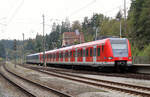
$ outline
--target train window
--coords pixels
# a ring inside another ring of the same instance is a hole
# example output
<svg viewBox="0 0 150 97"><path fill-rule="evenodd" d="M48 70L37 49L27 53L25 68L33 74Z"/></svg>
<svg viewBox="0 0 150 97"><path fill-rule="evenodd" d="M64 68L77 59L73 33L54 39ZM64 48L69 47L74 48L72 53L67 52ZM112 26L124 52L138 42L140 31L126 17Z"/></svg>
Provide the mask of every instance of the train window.
<svg viewBox="0 0 150 97"><path fill-rule="evenodd" d="M51 56L53 55L49 54L49 58L51 58Z"/></svg>
<svg viewBox="0 0 150 97"><path fill-rule="evenodd" d="M80 57L80 50L77 50L77 56Z"/></svg>
<svg viewBox="0 0 150 97"><path fill-rule="evenodd" d="M90 57L94 56L93 55L93 48L90 48Z"/></svg>
<svg viewBox="0 0 150 97"><path fill-rule="evenodd" d="M69 52L67 50L67 57L69 57Z"/></svg>
<svg viewBox="0 0 150 97"><path fill-rule="evenodd" d="M85 58L85 49L83 49L83 55Z"/></svg>
<svg viewBox="0 0 150 97"><path fill-rule="evenodd" d="M72 51L70 51L70 57L72 57Z"/></svg>
<svg viewBox="0 0 150 97"><path fill-rule="evenodd" d="M83 50L81 48L80 53L81 58L83 55Z"/></svg>
<svg viewBox="0 0 150 97"><path fill-rule="evenodd" d="M73 57L75 57L75 51L73 51Z"/></svg>
<svg viewBox="0 0 150 97"><path fill-rule="evenodd" d="M88 57L88 54L89 52L87 47L86 52L86 57Z"/></svg>
<svg viewBox="0 0 150 97"><path fill-rule="evenodd" d="M65 52L65 58L67 58L67 52Z"/></svg>
<svg viewBox="0 0 150 97"><path fill-rule="evenodd" d="M104 45L102 45L102 53L104 50Z"/></svg>
<svg viewBox="0 0 150 97"><path fill-rule="evenodd" d="M63 59L63 52L61 52L61 56Z"/></svg>
<svg viewBox="0 0 150 97"><path fill-rule="evenodd" d="M65 52L64 55L65 59L67 56L67 52Z"/></svg>
<svg viewBox="0 0 150 97"><path fill-rule="evenodd" d="M59 58L61 58L61 53L59 53Z"/></svg>
<svg viewBox="0 0 150 97"><path fill-rule="evenodd" d="M59 58L59 53L57 53L57 58Z"/></svg>
<svg viewBox="0 0 150 97"><path fill-rule="evenodd" d="M97 56L100 56L100 47L97 47Z"/></svg>
<svg viewBox="0 0 150 97"><path fill-rule="evenodd" d="M47 58L50 58L50 54L49 55L48 53Z"/></svg>
<svg viewBox="0 0 150 97"><path fill-rule="evenodd" d="M55 52L54 56L55 60L57 56Z"/></svg>
<svg viewBox="0 0 150 97"><path fill-rule="evenodd" d="M93 52L93 56L96 56L96 48L94 48Z"/></svg>

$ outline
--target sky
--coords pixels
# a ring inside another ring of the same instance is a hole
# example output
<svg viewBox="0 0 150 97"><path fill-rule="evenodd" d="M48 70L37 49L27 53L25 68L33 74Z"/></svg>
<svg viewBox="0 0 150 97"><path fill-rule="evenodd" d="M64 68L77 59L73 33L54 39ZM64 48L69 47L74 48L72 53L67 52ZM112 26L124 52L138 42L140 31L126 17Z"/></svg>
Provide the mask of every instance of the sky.
<svg viewBox="0 0 150 97"><path fill-rule="evenodd" d="M42 34L43 29L42 26L43 19L42 17L43 13L45 17L45 33L49 34L51 31L51 27L54 21L58 24L65 20L67 17L71 23L72 22L78 19L81 23L83 21L84 17L88 16L89 18L95 13L101 13L107 16L112 17L114 18L119 10L121 9L123 12L124 4L124 0L0 0L0 39L17 39L22 40L22 33L26 34L25 35L25 39L34 38L38 34ZM130 7L131 0L126 0L127 9L127 11Z"/></svg>

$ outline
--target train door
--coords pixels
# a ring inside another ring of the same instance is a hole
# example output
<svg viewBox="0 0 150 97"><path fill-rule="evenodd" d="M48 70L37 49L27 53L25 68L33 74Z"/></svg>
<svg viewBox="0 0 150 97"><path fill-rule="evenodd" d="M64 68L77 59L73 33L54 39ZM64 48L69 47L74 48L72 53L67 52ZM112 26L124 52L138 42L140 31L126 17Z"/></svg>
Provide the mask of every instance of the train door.
<svg viewBox="0 0 150 97"><path fill-rule="evenodd" d="M40 54L40 63L42 63L42 54Z"/></svg>
<svg viewBox="0 0 150 97"><path fill-rule="evenodd" d="M52 54L50 52L49 56L49 60L51 63Z"/></svg>
<svg viewBox="0 0 150 97"><path fill-rule="evenodd" d="M49 54L47 52L46 57L46 63L47 63L49 59L48 60L48 56Z"/></svg>
<svg viewBox="0 0 150 97"><path fill-rule="evenodd" d="M105 56L104 58L104 45L101 45L101 60L103 63L106 58Z"/></svg>
<svg viewBox="0 0 150 97"><path fill-rule="evenodd" d="M93 47L90 47L89 50L89 62L93 62Z"/></svg>
<svg viewBox="0 0 150 97"><path fill-rule="evenodd" d="M74 49L70 51L70 62L75 62L75 50Z"/></svg>
<svg viewBox="0 0 150 97"><path fill-rule="evenodd" d="M99 44L96 48L96 61L99 62L101 61L101 46Z"/></svg>
<svg viewBox="0 0 150 97"><path fill-rule="evenodd" d="M60 61L63 62L63 51L61 51L60 56Z"/></svg>
<svg viewBox="0 0 150 97"><path fill-rule="evenodd" d="M75 48L75 61L77 64L77 60L78 56L77 58L78 51L77 53L77 48Z"/></svg>
<svg viewBox="0 0 150 97"><path fill-rule="evenodd" d="M68 62L71 62L70 59L71 61L71 57L70 53L71 55L71 50L68 50Z"/></svg>
<svg viewBox="0 0 150 97"><path fill-rule="evenodd" d="M68 62L68 51L66 49L65 54L65 62Z"/></svg>
<svg viewBox="0 0 150 97"><path fill-rule="evenodd" d="M82 62L83 60L83 49L81 48L80 47L77 51L77 62Z"/></svg>
<svg viewBox="0 0 150 97"><path fill-rule="evenodd" d="M54 62L56 62L57 57L57 53L54 53Z"/></svg>
<svg viewBox="0 0 150 97"><path fill-rule="evenodd" d="M96 46L96 45L92 47L94 47L93 50L93 61L95 65L96 63Z"/></svg>
<svg viewBox="0 0 150 97"><path fill-rule="evenodd" d="M59 52L57 52L56 55L56 62L60 61L59 60Z"/></svg>
<svg viewBox="0 0 150 97"><path fill-rule="evenodd" d="M86 49L86 62L93 62L93 47L89 47L87 48Z"/></svg>

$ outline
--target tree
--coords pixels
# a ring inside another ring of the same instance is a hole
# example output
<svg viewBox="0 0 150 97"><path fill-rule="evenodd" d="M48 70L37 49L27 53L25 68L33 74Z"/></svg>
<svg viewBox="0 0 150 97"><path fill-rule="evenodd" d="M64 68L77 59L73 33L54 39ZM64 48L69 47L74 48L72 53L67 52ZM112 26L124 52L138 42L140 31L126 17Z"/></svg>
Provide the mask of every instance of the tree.
<svg viewBox="0 0 150 97"><path fill-rule="evenodd" d="M0 56L1 58L5 58L5 50L4 46L0 41Z"/></svg>
<svg viewBox="0 0 150 97"><path fill-rule="evenodd" d="M79 21L74 21L72 25L72 31L74 31L78 29L81 33L82 29L82 27Z"/></svg>
<svg viewBox="0 0 150 97"><path fill-rule="evenodd" d="M144 47L144 45L148 45L149 44L150 34L149 35L150 31L150 6L149 7L150 3L150 0L132 0L132 1L129 13L129 18L128 16L129 23L132 28L130 31L131 31L130 34L130 36L138 48L139 47L141 49L145 48Z"/></svg>

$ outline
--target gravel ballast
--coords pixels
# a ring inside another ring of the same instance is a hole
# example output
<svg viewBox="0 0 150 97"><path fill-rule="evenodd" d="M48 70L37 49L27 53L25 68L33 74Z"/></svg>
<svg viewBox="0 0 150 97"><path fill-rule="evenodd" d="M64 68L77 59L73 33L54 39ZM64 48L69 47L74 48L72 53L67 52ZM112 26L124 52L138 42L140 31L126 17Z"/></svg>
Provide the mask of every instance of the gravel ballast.
<svg viewBox="0 0 150 97"><path fill-rule="evenodd" d="M17 68L14 68L14 65L13 65L9 63L9 65L8 65L10 70L14 72L18 73L28 78L34 79L33 80L48 86L59 90L63 92L68 93L75 96L76 97L134 97L134 95L130 96L128 95L130 94L115 91L106 89L99 87L100 88L92 86L85 84L81 84L83 83L76 82L69 80L64 79L55 77L53 76L48 75L38 72L25 68L22 67L17 65Z"/></svg>

